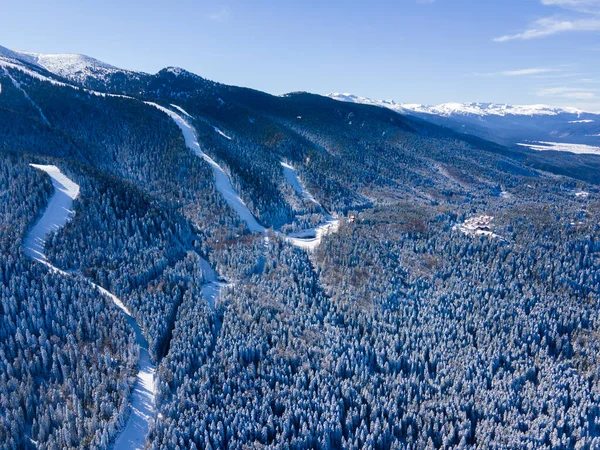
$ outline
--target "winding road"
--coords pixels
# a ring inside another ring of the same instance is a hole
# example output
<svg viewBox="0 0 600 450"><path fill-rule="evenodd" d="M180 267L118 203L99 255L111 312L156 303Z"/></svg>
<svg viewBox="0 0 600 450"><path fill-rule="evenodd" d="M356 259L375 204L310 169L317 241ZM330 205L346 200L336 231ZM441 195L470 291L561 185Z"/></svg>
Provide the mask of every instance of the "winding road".
<svg viewBox="0 0 600 450"><path fill-rule="evenodd" d="M134 331L140 351L136 381L130 400L131 411L124 428L116 440L113 449L122 450L142 449L145 443L150 421L155 415L155 388L154 379L155 367L150 358L148 351L148 344L140 327L124 304L115 296L105 289L89 280L84 279L100 293L112 301L125 315L127 321ZM79 193L79 186L62 173L59 168L53 165L39 165L31 164L32 167L46 172L51 178L54 192L42 216L28 233L24 240L24 250L27 256L45 265L51 270L66 276L72 276L66 272L54 266L48 261L44 251L45 243L50 233L57 231L67 223L73 216L72 203Z"/></svg>

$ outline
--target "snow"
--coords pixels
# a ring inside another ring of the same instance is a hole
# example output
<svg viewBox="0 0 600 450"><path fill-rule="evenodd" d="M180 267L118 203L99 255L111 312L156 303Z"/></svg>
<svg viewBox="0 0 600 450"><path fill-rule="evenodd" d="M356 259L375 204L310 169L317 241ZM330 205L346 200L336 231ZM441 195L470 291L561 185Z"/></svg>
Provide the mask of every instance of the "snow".
<svg viewBox="0 0 600 450"><path fill-rule="evenodd" d="M64 87L67 86L75 88L75 87L59 81L53 79L40 74L39 73L29 69L15 61L14 62L0 56L0 67L6 68L10 68L18 70L33 78L43 81L51 83L51 84Z"/></svg>
<svg viewBox="0 0 600 450"><path fill-rule="evenodd" d="M20 89L27 95L18 82L16 82L6 69L9 68L18 70L27 75L40 81L47 82L56 86L66 87L100 97L112 97L125 98L135 100L134 98L126 95L105 93L83 88L55 80L29 69L17 61L8 60L0 54L0 65L13 82L14 85ZM27 96L28 99L41 113L41 109Z"/></svg>
<svg viewBox="0 0 600 450"><path fill-rule="evenodd" d="M576 120L570 121L568 122L572 124L585 123L593 123L594 121L595 120L591 120L587 119L588 120Z"/></svg>
<svg viewBox="0 0 600 450"><path fill-rule="evenodd" d="M584 199L589 197L589 192L583 191L579 191L575 193L576 198L582 198Z"/></svg>
<svg viewBox="0 0 600 450"><path fill-rule="evenodd" d="M233 139L232 138L226 134L221 130L215 126L213 127L216 132L225 138L229 140Z"/></svg>
<svg viewBox="0 0 600 450"><path fill-rule="evenodd" d="M42 262L48 262L44 253L44 248L45 242L49 234L56 231L64 226L73 216L72 203L79 193L79 186L63 174L61 172L59 168L53 165L43 165L31 164L31 167L41 170L50 175L54 189L54 193L43 215L29 232L25 239L24 244L25 253L32 259Z"/></svg>
<svg viewBox="0 0 600 450"><path fill-rule="evenodd" d="M196 155L204 159L211 167L214 173L216 189L222 194L226 201L247 225L251 232L264 232L265 228L261 225L257 221L232 185L229 177L221 167L210 157L202 151L195 135L193 128L178 114L155 103L149 102L144 102L149 105L153 106L166 113L172 118L182 131L186 144Z"/></svg>
<svg viewBox="0 0 600 450"><path fill-rule="evenodd" d="M47 54L28 52L16 52L22 57L28 57L31 62L45 69L50 72L63 77L72 79L76 77L80 78L91 72L91 70L98 71L114 72L118 70L117 68L108 64L87 56L79 54Z"/></svg>
<svg viewBox="0 0 600 450"><path fill-rule="evenodd" d="M120 299L105 289L89 280L84 279L92 286L103 295L111 300L125 315L127 321L135 332L136 340L140 350L136 380L130 400L131 411L125 426L115 443L114 450L143 449L150 421L154 415L155 391L154 376L155 368L150 359L147 342L140 327ZM59 168L53 165L43 165L31 164L31 167L44 171L51 177L54 192L43 215L25 237L24 244L24 249L27 256L46 265L53 271L67 276L71 275L54 266L48 261L44 251L45 242L50 233L55 232L65 225L73 216L72 203L79 193L80 187L61 172Z"/></svg>
<svg viewBox="0 0 600 450"><path fill-rule="evenodd" d="M10 79L15 87L22 92L25 97L30 103L35 108L36 108L42 119L46 125L50 126L50 124L40 107L33 101L27 93L21 86L19 82L12 77L12 75L7 71L5 67L2 67L5 73ZM1 88L0 91L1 93Z"/></svg>
<svg viewBox="0 0 600 450"><path fill-rule="evenodd" d="M306 250L313 251L319 246L322 240L323 236L337 232L339 228L339 219L331 217L326 221L315 228L311 228L286 236L285 239L293 245Z"/></svg>
<svg viewBox="0 0 600 450"><path fill-rule="evenodd" d="M453 229L457 229L465 234L473 236L486 236L494 238L503 238L496 234L491 231L491 223L493 219L493 216L481 215L482 216L473 217L468 219L462 224L456 225Z"/></svg>
<svg viewBox="0 0 600 450"><path fill-rule="evenodd" d="M202 151L192 127L179 114L153 102L144 102L149 105L157 108L171 117L182 131L186 144L194 153L205 160L213 170L216 188L224 197L227 202L246 224L252 233L266 233L267 229L257 221L232 185L229 177L221 167L211 158ZM313 251L320 243L324 235L335 232L339 229L339 220L333 216L327 215L327 220L323 223L314 228L310 228L285 237L286 241L297 247ZM314 198L306 189L299 179L293 167L286 163L281 164L287 172L286 177L295 190L318 204ZM202 289L210 305L214 308L214 301L220 290L225 284L207 278L208 283Z"/></svg>
<svg viewBox="0 0 600 450"><path fill-rule="evenodd" d="M179 106L174 104L170 104L170 106L174 107L176 109L186 116L190 118L192 118L193 117L182 108Z"/></svg>
<svg viewBox="0 0 600 450"><path fill-rule="evenodd" d="M233 284L220 281L216 272L205 259L201 258L200 263L204 276L204 283L201 289L204 296L213 312L215 308L215 301L220 295L221 290L225 287L229 287Z"/></svg>
<svg viewBox="0 0 600 450"><path fill-rule="evenodd" d="M301 197L306 199L320 206L321 206L319 202L313 197L300 180L295 170L292 166L287 163L282 161L281 164L284 170L284 174L288 182L293 188Z"/></svg>
<svg viewBox="0 0 600 450"><path fill-rule="evenodd" d="M297 247L313 251L321 242L324 235L336 232L339 228L339 219L327 214L326 221L313 228L306 229L290 235L286 236L286 240ZM307 189L299 178L294 168L289 164L282 161L281 164L283 168L287 181L300 196L308 200L321 207L321 205Z"/></svg>
<svg viewBox="0 0 600 450"><path fill-rule="evenodd" d="M506 116L510 115L519 116L532 116L536 115L555 116L561 114L574 114L578 115L586 113L585 111L575 108L566 107L562 108L540 104L534 105L518 105L487 103L462 103L452 102L435 105L412 104L404 103L397 103L392 100L376 100L347 93L333 93L328 96L334 100L385 107L401 113L418 113L444 116L461 115L488 116L488 115L499 116Z"/></svg>
<svg viewBox="0 0 600 450"><path fill-rule="evenodd" d="M600 155L600 147L596 147L588 145L580 144L575 144L551 142L543 142L527 143L519 143L518 145L530 148L530 149L538 151L560 151L573 153L580 154L591 154Z"/></svg>
<svg viewBox="0 0 600 450"><path fill-rule="evenodd" d="M86 82L88 77L92 76L97 79L108 80L111 75L118 72L126 73L130 77L139 77L143 73L119 69L109 64L87 56L79 54L46 54L22 51L14 51L0 46L0 56L17 61L26 63L45 70L55 75L80 83Z"/></svg>

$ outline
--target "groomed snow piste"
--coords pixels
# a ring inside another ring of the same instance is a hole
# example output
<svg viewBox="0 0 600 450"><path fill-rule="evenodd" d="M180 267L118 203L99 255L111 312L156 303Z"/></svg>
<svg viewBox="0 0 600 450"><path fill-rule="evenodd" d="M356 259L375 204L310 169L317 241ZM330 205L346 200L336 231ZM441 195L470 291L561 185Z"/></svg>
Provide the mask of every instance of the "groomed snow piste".
<svg viewBox="0 0 600 450"><path fill-rule="evenodd" d="M336 232L339 228L339 219L326 212L326 221L313 228L306 229L290 235L286 236L286 240L297 247L312 251L320 244L324 235ZM322 208L325 211L322 206L307 189L300 179L295 169L289 164L285 162L281 162L287 180L300 197L308 200Z"/></svg>
<svg viewBox="0 0 600 450"><path fill-rule="evenodd" d="M267 229L258 222L234 188L229 177L216 161L202 151L199 144L192 126L181 116L174 111L152 102L144 102L149 105L157 108L171 117L182 131L186 144L196 155L204 159L213 169L216 188L224 197L227 202L246 224L251 232L266 234ZM310 228L284 237L292 245L309 250L314 250L320 243L325 234L336 231L339 227L339 220L327 214L327 221L314 228ZM297 193L320 206L320 205L308 191L298 177L296 172L292 166L282 161L282 164L286 178ZM171 105L185 115L190 116L183 109L175 105ZM210 293L210 287L207 286L207 293Z"/></svg>
<svg viewBox="0 0 600 450"><path fill-rule="evenodd" d="M178 114L170 110L155 103L149 102L144 103L155 107L169 115L181 129L187 146L198 156L204 159L211 167L213 171L215 179L215 185L218 191L222 194L226 201L247 225L251 232L264 232L265 228L257 221L232 185L228 175L224 171L213 159L202 151L198 142L193 128Z"/></svg>
<svg viewBox="0 0 600 450"><path fill-rule="evenodd" d="M155 390L154 379L155 368L150 359L148 351L148 343L144 337L141 329L121 300L100 286L86 279L96 290L109 299L120 309L125 313L127 322L133 328L140 351L137 377L130 400L131 411L125 426L115 442L114 449L121 450L142 449L145 442L150 420L154 417ZM46 172L51 178L54 189L53 194L44 213L25 237L24 244L24 250L27 256L42 263L55 272L68 276L70 275L54 266L48 261L44 252L45 243L50 233L55 232L65 225L73 216L72 203L79 193L80 187L61 172L59 168L53 165L43 165L31 164L32 167Z"/></svg>

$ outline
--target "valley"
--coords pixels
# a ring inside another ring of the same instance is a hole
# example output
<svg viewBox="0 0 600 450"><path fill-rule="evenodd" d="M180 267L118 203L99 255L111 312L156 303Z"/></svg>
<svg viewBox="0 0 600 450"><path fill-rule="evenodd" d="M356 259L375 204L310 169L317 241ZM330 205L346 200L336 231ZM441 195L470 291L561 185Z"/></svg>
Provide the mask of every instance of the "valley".
<svg viewBox="0 0 600 450"><path fill-rule="evenodd" d="M563 151L570 145L545 138L530 139L556 151L518 146L530 138L509 143L455 130L444 121L476 115L502 132L494 120L535 120L544 115L585 127L597 123L587 113L533 108L488 105L448 104L435 110L338 95L331 98L300 91L279 96L214 82L180 68L168 67L154 74L121 69L89 57L0 50L0 284L0 448L28 449L320 448L596 448L600 434L599 340L600 184L597 155ZM416 112L444 118L426 120Z"/></svg>

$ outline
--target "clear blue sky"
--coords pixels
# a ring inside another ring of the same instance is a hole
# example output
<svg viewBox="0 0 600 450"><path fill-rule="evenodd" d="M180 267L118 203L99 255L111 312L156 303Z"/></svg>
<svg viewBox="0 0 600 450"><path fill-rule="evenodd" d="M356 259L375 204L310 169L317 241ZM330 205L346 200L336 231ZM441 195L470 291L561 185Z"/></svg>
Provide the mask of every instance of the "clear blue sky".
<svg viewBox="0 0 600 450"><path fill-rule="evenodd" d="M23 2L3 2L0 44L13 49L53 53L83 53L120 67L153 72L170 65L179 66L213 80L251 87L276 94L299 90L325 94L331 92L349 92L378 99L392 99L402 102L435 104L450 101L482 101L571 105L600 111L600 0L276 0L175 0L171 1L137 0L27 0Z"/></svg>

